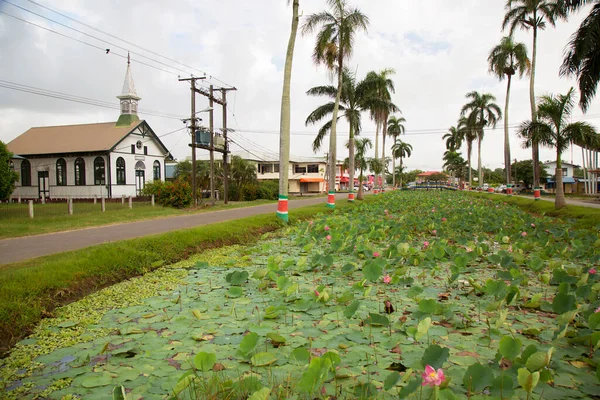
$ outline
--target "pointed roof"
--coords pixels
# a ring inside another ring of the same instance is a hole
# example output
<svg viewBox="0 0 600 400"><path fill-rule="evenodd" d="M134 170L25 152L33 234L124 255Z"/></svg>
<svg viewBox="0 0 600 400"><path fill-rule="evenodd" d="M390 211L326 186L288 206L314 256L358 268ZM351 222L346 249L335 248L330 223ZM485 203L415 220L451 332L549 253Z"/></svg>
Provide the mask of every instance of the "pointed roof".
<svg viewBox="0 0 600 400"><path fill-rule="evenodd" d="M120 99L131 98L137 100L142 99L137 94L134 83L131 71L129 53L128 56L128 60L127 65L126 74L121 95L116 97Z"/></svg>

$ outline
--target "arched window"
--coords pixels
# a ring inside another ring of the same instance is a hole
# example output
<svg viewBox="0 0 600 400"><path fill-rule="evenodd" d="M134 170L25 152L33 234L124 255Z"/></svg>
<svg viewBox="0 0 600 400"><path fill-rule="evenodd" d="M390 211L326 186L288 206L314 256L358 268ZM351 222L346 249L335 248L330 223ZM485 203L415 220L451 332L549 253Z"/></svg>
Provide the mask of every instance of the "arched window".
<svg viewBox="0 0 600 400"><path fill-rule="evenodd" d="M94 184L97 185L105 185L105 162L103 158L101 157L96 157L94 161Z"/></svg>
<svg viewBox="0 0 600 400"><path fill-rule="evenodd" d="M118 157L116 161L116 175L117 185L125 185L126 183L125 162L125 161L122 157Z"/></svg>
<svg viewBox="0 0 600 400"><path fill-rule="evenodd" d="M66 162L63 158L59 158L56 163L56 185L59 186L66 186L67 182Z"/></svg>
<svg viewBox="0 0 600 400"><path fill-rule="evenodd" d="M155 180L156 181L161 179L161 166L159 161L154 161L153 166L153 180Z"/></svg>
<svg viewBox="0 0 600 400"><path fill-rule="evenodd" d="M24 159L21 163L21 185L24 186L31 186L31 165L29 161Z"/></svg>
<svg viewBox="0 0 600 400"><path fill-rule="evenodd" d="M74 166L75 168L75 185L79 186L83 186L86 185L85 172L85 162L83 158L80 157L75 160Z"/></svg>

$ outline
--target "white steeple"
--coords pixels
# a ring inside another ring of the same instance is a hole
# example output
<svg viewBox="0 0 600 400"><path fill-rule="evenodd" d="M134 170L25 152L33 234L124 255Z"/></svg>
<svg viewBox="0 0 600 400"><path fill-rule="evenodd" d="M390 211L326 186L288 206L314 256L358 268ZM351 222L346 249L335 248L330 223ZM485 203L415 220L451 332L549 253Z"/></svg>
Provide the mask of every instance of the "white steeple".
<svg viewBox="0 0 600 400"><path fill-rule="evenodd" d="M122 94L116 97L120 99L121 111L121 115L118 122L124 121L122 122L128 121L127 125L135 119L137 119L138 101L142 98L137 95L131 71L130 62L130 56L128 52L127 66L125 80L123 85ZM123 117L127 115L133 117Z"/></svg>

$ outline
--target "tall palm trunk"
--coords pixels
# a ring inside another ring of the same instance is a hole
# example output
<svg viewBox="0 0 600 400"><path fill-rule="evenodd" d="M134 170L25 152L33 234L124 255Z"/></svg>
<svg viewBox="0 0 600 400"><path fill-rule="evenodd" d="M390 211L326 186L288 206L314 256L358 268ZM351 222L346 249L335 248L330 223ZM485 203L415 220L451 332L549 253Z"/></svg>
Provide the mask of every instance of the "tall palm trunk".
<svg viewBox="0 0 600 400"><path fill-rule="evenodd" d="M380 119L376 117L376 128L375 147L375 157L376 161L378 159L379 139L380 121Z"/></svg>
<svg viewBox="0 0 600 400"><path fill-rule="evenodd" d="M563 186L562 171L562 164L560 151L557 151L557 166L555 170L556 196L555 194L555 209L563 208L566 204L564 190Z"/></svg>
<svg viewBox="0 0 600 400"><path fill-rule="evenodd" d="M387 117L388 117L387 113L385 114L384 115L384 119L382 133L382 162L381 183L381 189L383 193L383 189L385 186L385 169L386 171L385 164L385 141L387 134Z"/></svg>
<svg viewBox="0 0 600 400"><path fill-rule="evenodd" d="M402 170L403 162L403 158L401 155L400 160L400 176L399 174L400 180L400 188L402 188L402 183L403 185L402 178Z"/></svg>
<svg viewBox="0 0 600 400"><path fill-rule="evenodd" d="M359 200L363 200L363 170L361 166L360 170L359 179L359 187L357 199Z"/></svg>
<svg viewBox="0 0 600 400"><path fill-rule="evenodd" d="M353 193L354 189L354 182L355 160L354 134L354 125L350 122L349 133L349 193Z"/></svg>
<svg viewBox="0 0 600 400"><path fill-rule="evenodd" d="M395 162L396 158L394 153L392 149L392 159L393 167L392 172L393 186L395 189L396 185L396 173ZM393 136L394 140L394 144L396 143L397 139L397 135L395 135Z"/></svg>
<svg viewBox="0 0 600 400"><path fill-rule="evenodd" d="M289 163L290 141L290 124L291 118L290 93L292 66L296 36L298 27L299 19L298 11L299 7L299 0L293 0L293 14L291 31L287 49L282 97L281 109L280 132L280 153L279 161L280 165L279 172L279 199L282 207L278 207L277 216L284 221L288 222L288 207L287 203L288 199L288 183Z"/></svg>
<svg viewBox="0 0 600 400"><path fill-rule="evenodd" d="M481 163L481 146L483 135L483 130L478 136L478 186L482 186L483 184L482 166Z"/></svg>
<svg viewBox="0 0 600 400"><path fill-rule="evenodd" d="M332 117L332 121L330 133L329 166L329 193L335 193L336 173L336 159L337 161L336 152L336 132L338 115L342 89L342 79L343 57L343 53L340 45L340 49L338 57L338 84L334 107ZM328 200L328 207L335 207L335 200Z"/></svg>
<svg viewBox="0 0 600 400"><path fill-rule="evenodd" d="M533 43L530 84L530 102L532 118L533 123L537 121L537 110L535 100L535 69L536 65L537 43L537 26L533 25ZM539 154L539 147L537 142L532 142L532 149L533 171L534 188L539 187L540 181ZM534 10L533 20L537 22L537 15Z"/></svg>
<svg viewBox="0 0 600 400"><path fill-rule="evenodd" d="M471 161L472 145L472 141L468 141L467 146L468 166L469 187L470 189L472 185L472 174Z"/></svg>
<svg viewBox="0 0 600 400"><path fill-rule="evenodd" d="M511 159L509 137L509 126L508 122L509 110L509 101L510 95L511 81L512 75L508 74L506 98L505 102L504 121L504 157L506 182L507 186L511 181Z"/></svg>

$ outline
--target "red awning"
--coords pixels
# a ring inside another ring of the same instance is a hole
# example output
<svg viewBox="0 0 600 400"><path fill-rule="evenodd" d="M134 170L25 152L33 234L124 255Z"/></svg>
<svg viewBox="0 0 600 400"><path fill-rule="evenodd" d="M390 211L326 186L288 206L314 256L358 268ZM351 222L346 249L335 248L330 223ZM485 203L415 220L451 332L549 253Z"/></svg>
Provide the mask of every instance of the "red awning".
<svg viewBox="0 0 600 400"><path fill-rule="evenodd" d="M342 177L340 180L341 183L347 183L349 182L349 178L347 177Z"/></svg>
<svg viewBox="0 0 600 400"><path fill-rule="evenodd" d="M322 178L314 177L301 177L299 182L306 183L322 182L325 180Z"/></svg>

